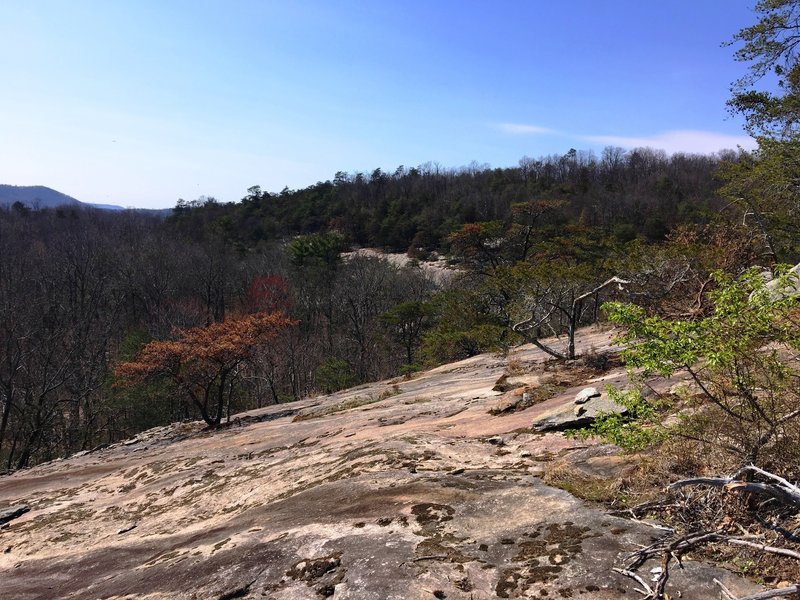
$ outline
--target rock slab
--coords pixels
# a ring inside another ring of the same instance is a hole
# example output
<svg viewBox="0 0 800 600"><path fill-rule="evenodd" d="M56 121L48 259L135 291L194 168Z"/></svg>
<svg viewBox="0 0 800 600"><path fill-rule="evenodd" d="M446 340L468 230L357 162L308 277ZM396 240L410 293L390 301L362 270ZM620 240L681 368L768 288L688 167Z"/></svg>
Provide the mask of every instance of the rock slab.
<svg viewBox="0 0 800 600"><path fill-rule="evenodd" d="M606 476L626 466L603 453L570 453L594 444L553 433L531 433L530 422L585 406L589 416L602 409L602 398L575 406L575 394L588 385L627 384L624 370L591 380L526 409L493 416L486 413L500 395L491 388L508 367L508 358L485 354L400 380L374 383L329 395L241 414L227 427L211 433L200 423L178 424L138 434L136 444L115 444L104 449L0 477L0 505L20 517L1 532L0 575L2 598L33 600L43 598L177 600L259 598L266 600L314 600L331 596L337 600L494 600L498 598L567 598L601 600L636 597L634 582L611 571L631 552L654 541L657 530L613 516L541 481L537 476L558 455L590 476ZM750 581L687 559L670 581L667 593L685 600L716 598L715 577L739 597L761 589ZM532 372L546 373L547 356L530 346L515 351L515 358ZM612 332L594 331L579 339L583 347L609 348ZM295 421L294 416L314 408L317 416Z"/></svg>
<svg viewBox="0 0 800 600"><path fill-rule="evenodd" d="M16 505L0 510L0 525L5 524L18 517L24 514L30 510L27 505Z"/></svg>
<svg viewBox="0 0 800 600"><path fill-rule="evenodd" d="M599 414L625 414L628 409L609 398L607 394L603 394L589 398L575 407L575 401L567 401L544 414L539 416L532 426L533 429L540 432L555 431L584 427L593 423Z"/></svg>

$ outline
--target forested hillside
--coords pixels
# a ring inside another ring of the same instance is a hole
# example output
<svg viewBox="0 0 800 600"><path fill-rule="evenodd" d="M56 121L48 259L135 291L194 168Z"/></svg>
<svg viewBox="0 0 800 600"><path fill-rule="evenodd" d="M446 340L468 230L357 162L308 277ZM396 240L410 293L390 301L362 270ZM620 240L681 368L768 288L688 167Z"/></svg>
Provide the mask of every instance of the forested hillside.
<svg viewBox="0 0 800 600"><path fill-rule="evenodd" d="M573 151L559 157L521 160L518 168L445 170L431 165L385 173L343 175L305 189L272 194L253 187L240 203L221 204L209 199L179 203L166 222L133 212L113 213L66 208L32 211L17 207L0 211L0 388L3 394L0 445L3 467L11 469L119 439L148 427L202 414L202 403L192 397L199 380L185 381L165 363L134 383L114 373L118 364L134 360L145 345L213 324L232 328L248 314L281 312L288 318L272 336L233 363L226 376L207 364L201 377L204 395L215 398L213 421L241 408L296 399L318 391L329 391L492 349L499 350L542 333L561 332L596 319L602 294L594 293L573 311L570 302L614 274L635 280L640 297L681 310L702 310L702 290L713 267L741 268L759 257L758 232L737 226L742 212L730 209L718 192L720 171L744 160L738 156L671 156L647 149L630 152L609 148L599 158ZM445 254L462 275L443 289L412 264L403 269L367 255L343 259L341 253L357 245L402 251L422 261L435 252ZM187 354L182 364L199 359Z"/></svg>
<svg viewBox="0 0 800 600"><path fill-rule="evenodd" d="M214 204L203 207L196 202L179 202L178 211L194 208L192 218L213 221L234 240L248 247L265 239L330 230L341 232L350 243L402 252L447 249L449 235L462 224L484 221L511 221L513 204L543 198L564 202L559 217L563 223L576 223L628 241L638 234L650 240L662 240L669 229L682 222L704 223L722 206L716 193L719 182L715 174L720 163L738 160L734 151L717 156L682 155L667 156L664 152L645 148L627 152L620 148L607 147L600 156L572 149L563 155L520 159L518 168L492 168L476 164L453 170L431 163L411 168L400 166L392 174L376 169L370 173L337 173L333 179L306 188L270 193L253 186L239 205L222 208Z"/></svg>
<svg viewBox="0 0 800 600"><path fill-rule="evenodd" d="M109 212L73 207L32 209L19 202L0 210L0 465L7 471L111 442L155 425L200 417L215 428L234 411L328 392L487 351L503 351L526 340L561 362L576 359L574 336L578 327L604 319L604 301L635 302L637 315L672 323L699 323L728 301L731 289L754 289L751 266L779 275L775 265L800 261L800 220L797 207L797 120L796 2L758 3L762 21L737 33L738 59L751 64L750 75L736 83L730 108L744 117L759 146L755 152L725 151L715 155L672 154L650 149L605 148L600 155L571 149L561 155L521 159L516 167L492 168L476 164L452 170L431 163L392 172L343 173L303 189L268 192L254 185L240 202L221 203L209 197L179 202L166 220L135 211ZM408 254L405 266L351 250L365 247ZM452 276L432 279L419 263L433 259L447 262ZM771 70L778 76L780 93L759 90L755 85ZM622 323L634 309L614 313ZM561 335L556 344L541 339Z"/></svg>

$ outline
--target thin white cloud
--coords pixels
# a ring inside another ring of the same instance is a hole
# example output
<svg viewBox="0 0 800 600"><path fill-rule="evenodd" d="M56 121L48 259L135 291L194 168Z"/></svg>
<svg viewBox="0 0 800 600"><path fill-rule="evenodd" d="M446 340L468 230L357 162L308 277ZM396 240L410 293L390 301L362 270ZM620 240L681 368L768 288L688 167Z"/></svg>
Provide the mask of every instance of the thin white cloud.
<svg viewBox="0 0 800 600"><path fill-rule="evenodd" d="M676 130L659 133L655 135L642 137L632 137L593 135L583 135L578 138L594 143L627 148L649 147L655 149L660 149L670 153L684 152L689 153L707 154L726 149L735 149L740 146L747 150L754 150L757 145L756 141L748 135L731 135L699 130Z"/></svg>
<svg viewBox="0 0 800 600"><path fill-rule="evenodd" d="M504 122L493 124L494 128L501 132L514 136L535 135L556 135L581 140L599 145L618 146L629 149L643 147L663 150L669 154L680 152L687 153L710 154L721 150L741 147L748 151L757 148L756 140L747 135L733 135L701 130L673 130L646 136L632 136L596 135L574 134L532 124Z"/></svg>
<svg viewBox="0 0 800 600"><path fill-rule="evenodd" d="M517 135L548 134L553 134L558 133L555 130L548 128L530 124L512 123L499 123L494 126L500 131L508 134Z"/></svg>

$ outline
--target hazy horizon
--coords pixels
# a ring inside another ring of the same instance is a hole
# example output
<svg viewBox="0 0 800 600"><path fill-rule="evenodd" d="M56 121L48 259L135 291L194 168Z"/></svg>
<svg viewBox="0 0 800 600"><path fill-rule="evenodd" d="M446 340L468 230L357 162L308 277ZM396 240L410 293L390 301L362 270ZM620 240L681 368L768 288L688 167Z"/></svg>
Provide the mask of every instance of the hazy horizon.
<svg viewBox="0 0 800 600"><path fill-rule="evenodd" d="M240 200L253 184L274 192L331 179L337 171L368 172L435 162L449 169L476 163L511 168L521 158L565 153L571 148L599 152L604 146L649 147L674 152L706 153L754 144L725 108L731 82L746 71L721 44L753 20L752 1L711 0L664 3L578 1L565 10L545 3L409 2L399 6L381 3L303 1L292 3L148 2L44 1L31 4L13 0L0 7L0 29L10 51L0 58L7 91L0 100L0 184L47 186L88 203L155 208L173 207L177 200L211 196L224 202Z"/></svg>

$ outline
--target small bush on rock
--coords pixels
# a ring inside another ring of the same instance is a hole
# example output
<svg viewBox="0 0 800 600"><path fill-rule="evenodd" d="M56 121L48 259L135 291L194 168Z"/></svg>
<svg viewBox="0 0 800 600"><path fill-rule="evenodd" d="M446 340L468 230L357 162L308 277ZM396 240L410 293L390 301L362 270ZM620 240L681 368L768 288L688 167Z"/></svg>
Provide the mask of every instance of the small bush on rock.
<svg viewBox="0 0 800 600"><path fill-rule="evenodd" d="M720 273L715 276L718 288L709 295L714 307L706 318L691 320L676 320L647 315L642 308L633 304L611 303L604 305L610 320L626 329L620 340L627 348L622 355L626 363L645 377L656 375L668 377L681 370L688 372L699 392L687 400L680 427L670 429L671 434L699 443L703 452L714 450L728 456L731 467L754 464L793 476L800 461L800 371L797 353L800 348L800 324L795 274L783 271L768 285L756 271L751 271L736 279ZM645 409L640 416L645 420L652 415ZM611 428L615 423L607 421L599 427Z"/></svg>

